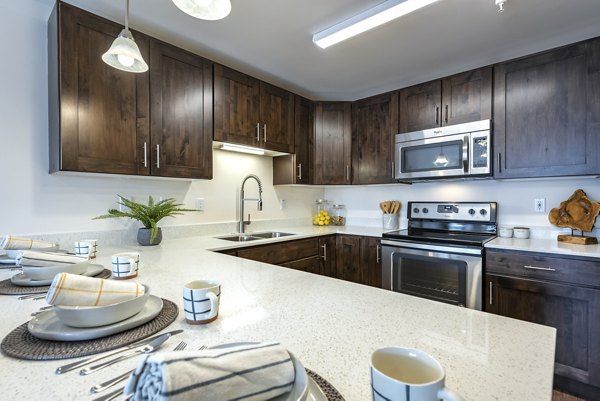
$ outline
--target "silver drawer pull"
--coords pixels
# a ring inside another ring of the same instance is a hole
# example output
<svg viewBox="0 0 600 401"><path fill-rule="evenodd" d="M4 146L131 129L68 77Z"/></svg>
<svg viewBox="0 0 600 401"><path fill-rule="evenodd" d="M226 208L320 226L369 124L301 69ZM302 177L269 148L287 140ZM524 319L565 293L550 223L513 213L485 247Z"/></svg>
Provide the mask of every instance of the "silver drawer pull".
<svg viewBox="0 0 600 401"><path fill-rule="evenodd" d="M327 244L324 244L320 247L323 248L323 253L322 257L323 261L327 261Z"/></svg>
<svg viewBox="0 0 600 401"><path fill-rule="evenodd" d="M491 280L489 283L489 304L492 305L493 305L493 283Z"/></svg>
<svg viewBox="0 0 600 401"><path fill-rule="evenodd" d="M555 268L547 267L541 267L526 265L522 266L527 269L537 270L550 271L556 271L556 269Z"/></svg>

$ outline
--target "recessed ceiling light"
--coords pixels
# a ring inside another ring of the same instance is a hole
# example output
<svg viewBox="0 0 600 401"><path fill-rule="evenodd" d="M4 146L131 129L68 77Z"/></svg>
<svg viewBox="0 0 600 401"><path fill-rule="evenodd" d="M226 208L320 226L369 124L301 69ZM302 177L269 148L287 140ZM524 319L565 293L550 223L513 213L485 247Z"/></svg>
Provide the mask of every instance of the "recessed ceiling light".
<svg viewBox="0 0 600 401"><path fill-rule="evenodd" d="M388 0L378 5L344 21L313 35L313 42L322 48L326 48L337 43L407 14L440 0Z"/></svg>

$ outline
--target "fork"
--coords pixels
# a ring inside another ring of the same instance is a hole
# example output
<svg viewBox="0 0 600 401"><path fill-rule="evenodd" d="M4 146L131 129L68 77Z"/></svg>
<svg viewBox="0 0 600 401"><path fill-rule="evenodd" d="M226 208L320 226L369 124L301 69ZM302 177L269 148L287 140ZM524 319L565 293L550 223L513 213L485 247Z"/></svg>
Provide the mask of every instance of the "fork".
<svg viewBox="0 0 600 401"><path fill-rule="evenodd" d="M93 386L90 390L91 393L98 393L103 391L126 379L136 369L132 369L118 376L97 385ZM188 344L182 340L173 350L176 351L184 350Z"/></svg>

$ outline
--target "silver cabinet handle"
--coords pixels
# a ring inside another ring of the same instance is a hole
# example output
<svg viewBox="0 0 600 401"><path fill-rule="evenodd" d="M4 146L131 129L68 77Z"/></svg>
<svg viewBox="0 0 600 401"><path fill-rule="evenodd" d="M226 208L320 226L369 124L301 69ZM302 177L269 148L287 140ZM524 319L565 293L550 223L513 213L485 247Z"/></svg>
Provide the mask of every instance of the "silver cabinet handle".
<svg viewBox="0 0 600 401"><path fill-rule="evenodd" d="M350 181L350 165L346 165L346 180L349 181Z"/></svg>
<svg viewBox="0 0 600 401"><path fill-rule="evenodd" d="M547 267L541 267L526 265L522 266L527 269L535 270L550 271L556 271L556 269L555 268Z"/></svg>
<svg viewBox="0 0 600 401"><path fill-rule="evenodd" d="M265 124L263 124L263 140L266 144L267 140L267 125Z"/></svg>
<svg viewBox="0 0 600 401"><path fill-rule="evenodd" d="M435 124L438 125L439 125L439 106L435 106Z"/></svg>
<svg viewBox="0 0 600 401"><path fill-rule="evenodd" d="M449 106L447 105L445 105L445 115L444 119L446 124L448 123L449 113Z"/></svg>
<svg viewBox="0 0 600 401"><path fill-rule="evenodd" d="M297 167L298 169L298 177L297 175L298 180L302 180L302 165L300 162Z"/></svg>
<svg viewBox="0 0 600 401"><path fill-rule="evenodd" d="M259 142L260 142L260 123L257 123L256 126L256 141Z"/></svg>
<svg viewBox="0 0 600 401"><path fill-rule="evenodd" d="M395 178L395 162L391 162L391 173L392 179Z"/></svg>
<svg viewBox="0 0 600 401"><path fill-rule="evenodd" d="M498 152L497 162L498 164L498 172L501 172L502 171L501 156L501 152Z"/></svg>
<svg viewBox="0 0 600 401"><path fill-rule="evenodd" d="M379 263L381 260L381 247L382 246L378 245L376 247L376 263Z"/></svg>
<svg viewBox="0 0 600 401"><path fill-rule="evenodd" d="M157 159L156 164L157 169L160 168L160 146L158 143L156 146L156 155Z"/></svg>
<svg viewBox="0 0 600 401"><path fill-rule="evenodd" d="M491 280L489 283L489 304L492 305L493 303L493 283Z"/></svg>
<svg viewBox="0 0 600 401"><path fill-rule="evenodd" d="M147 167L147 160L148 162L147 153L147 142L144 142L143 147L144 157L143 161L144 159L143 165L144 163L144 167Z"/></svg>
<svg viewBox="0 0 600 401"><path fill-rule="evenodd" d="M322 257L323 261L327 261L327 244L324 244L320 247L323 248L323 253Z"/></svg>

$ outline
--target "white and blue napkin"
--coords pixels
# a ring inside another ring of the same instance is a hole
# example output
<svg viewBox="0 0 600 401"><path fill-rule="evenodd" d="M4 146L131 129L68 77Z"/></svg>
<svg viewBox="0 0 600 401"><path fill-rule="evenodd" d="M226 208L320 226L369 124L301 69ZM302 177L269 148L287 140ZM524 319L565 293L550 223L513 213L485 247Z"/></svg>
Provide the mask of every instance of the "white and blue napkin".
<svg viewBox="0 0 600 401"><path fill-rule="evenodd" d="M278 343L246 343L242 344L191 352L168 352L150 355L142 362L131 376L125 388L125 395L133 394L133 401L214 401L237 400L252 401L267 400L291 391L295 378L294 366L290 356L286 349Z"/></svg>

